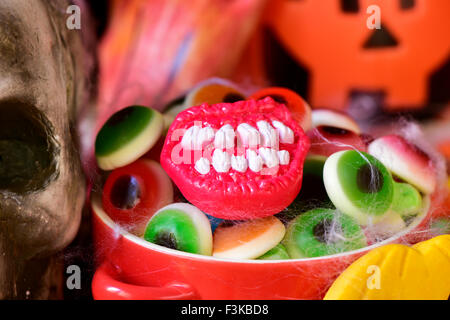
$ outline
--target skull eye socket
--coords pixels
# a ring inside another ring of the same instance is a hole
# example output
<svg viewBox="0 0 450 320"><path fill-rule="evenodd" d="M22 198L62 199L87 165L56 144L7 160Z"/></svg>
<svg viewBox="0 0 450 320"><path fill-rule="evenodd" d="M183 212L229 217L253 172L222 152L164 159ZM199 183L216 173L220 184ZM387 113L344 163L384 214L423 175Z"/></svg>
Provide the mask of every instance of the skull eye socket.
<svg viewBox="0 0 450 320"><path fill-rule="evenodd" d="M57 177L57 157L59 154L59 149L53 135L53 129L47 118L37 109L33 106L17 101L8 101L0 104L0 191L8 191L21 194L29 192L37 191L44 188L52 180Z"/></svg>
<svg viewBox="0 0 450 320"><path fill-rule="evenodd" d="M415 5L415 0L400 0L400 3L401 9L405 10L412 9Z"/></svg>
<svg viewBox="0 0 450 320"><path fill-rule="evenodd" d="M341 10L346 13L358 13L359 11L359 4L358 0L340 0Z"/></svg>

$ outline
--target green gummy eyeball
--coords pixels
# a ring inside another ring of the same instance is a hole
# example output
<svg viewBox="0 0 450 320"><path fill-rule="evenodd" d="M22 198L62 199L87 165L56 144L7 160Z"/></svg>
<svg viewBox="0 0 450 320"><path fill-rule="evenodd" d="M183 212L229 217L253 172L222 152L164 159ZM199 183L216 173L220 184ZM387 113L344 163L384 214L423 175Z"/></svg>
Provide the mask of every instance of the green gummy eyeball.
<svg viewBox="0 0 450 320"><path fill-rule="evenodd" d="M433 236L437 236L446 234L450 234L450 218L446 217L436 218L431 224L430 227L431 232Z"/></svg>
<svg viewBox="0 0 450 320"><path fill-rule="evenodd" d="M273 248L257 259L260 260L283 260L290 259L289 254L288 255L286 248L281 244L279 244Z"/></svg>
<svg viewBox="0 0 450 320"><path fill-rule="evenodd" d="M152 217L147 226L144 235L145 240L165 247L186 252L205 255L212 255L212 235L210 223L206 215L194 206L186 203L178 203L172 204L161 209Z"/></svg>
<svg viewBox="0 0 450 320"><path fill-rule="evenodd" d="M328 196L326 192L323 180L323 169L327 158L323 156L314 156L308 156L305 160L303 170L303 184L304 188L302 188L297 198L302 201L306 203L311 201L315 202L324 203L330 202Z"/></svg>
<svg viewBox="0 0 450 320"><path fill-rule="evenodd" d="M399 214L404 217L416 214L421 210L422 206L422 197L418 190L411 185L407 183L400 183L394 182L394 195L391 210Z"/></svg>
<svg viewBox="0 0 450 320"><path fill-rule="evenodd" d="M107 121L99 132L96 139L95 146L95 151L97 162L100 168L104 170L112 170L116 168L125 166L135 161L151 149L158 140L161 135L164 125L164 120L162 116L158 111L142 106L130 106L116 113Z"/></svg>
<svg viewBox="0 0 450 320"><path fill-rule="evenodd" d="M328 158L324 166L324 182L327 193L329 197L337 209L355 218L360 224L365 225L379 221L389 210L393 201L394 187L394 181L390 173L383 164L374 157L366 153L353 150L348 150L335 153Z"/></svg>
<svg viewBox="0 0 450 320"><path fill-rule="evenodd" d="M282 242L291 258L302 258L317 257L335 254L358 249L365 247L367 244L365 236L361 228L354 219L347 215L331 209L326 209L321 208L314 209L302 214L289 223L287 230L286 235Z"/></svg>
<svg viewBox="0 0 450 320"><path fill-rule="evenodd" d="M276 215L279 219L285 223L291 220L300 214L308 210L316 208L334 208L334 206L331 202L326 192L323 180L323 168L327 157L318 155L309 155L305 160L303 170L302 187L299 193L293 202L285 209Z"/></svg>

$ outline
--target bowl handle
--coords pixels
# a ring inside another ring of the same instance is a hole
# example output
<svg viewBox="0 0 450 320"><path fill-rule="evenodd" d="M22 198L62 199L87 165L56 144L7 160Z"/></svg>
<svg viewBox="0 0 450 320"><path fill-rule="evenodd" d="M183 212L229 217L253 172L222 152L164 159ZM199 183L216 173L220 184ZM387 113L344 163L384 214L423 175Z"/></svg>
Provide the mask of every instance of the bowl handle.
<svg viewBox="0 0 450 320"><path fill-rule="evenodd" d="M95 300L180 300L199 299L190 285L174 282L162 287L157 287L143 286L128 284L118 280L118 273L108 262L104 262L95 272L92 282L92 293Z"/></svg>

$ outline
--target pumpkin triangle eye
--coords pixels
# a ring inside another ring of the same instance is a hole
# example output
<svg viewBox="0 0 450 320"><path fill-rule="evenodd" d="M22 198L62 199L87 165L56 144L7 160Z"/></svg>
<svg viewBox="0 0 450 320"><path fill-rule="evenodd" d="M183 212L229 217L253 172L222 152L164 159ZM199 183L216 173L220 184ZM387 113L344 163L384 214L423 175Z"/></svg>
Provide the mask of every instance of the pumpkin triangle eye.
<svg viewBox="0 0 450 320"><path fill-rule="evenodd" d="M373 49L390 47L394 47L398 45L398 41L395 38L388 30L384 25L381 25L380 29L375 29L369 38L365 43L362 48L369 49Z"/></svg>
<svg viewBox="0 0 450 320"><path fill-rule="evenodd" d="M359 10L359 5L358 0L341 0L340 2L342 11L348 13L357 13Z"/></svg>

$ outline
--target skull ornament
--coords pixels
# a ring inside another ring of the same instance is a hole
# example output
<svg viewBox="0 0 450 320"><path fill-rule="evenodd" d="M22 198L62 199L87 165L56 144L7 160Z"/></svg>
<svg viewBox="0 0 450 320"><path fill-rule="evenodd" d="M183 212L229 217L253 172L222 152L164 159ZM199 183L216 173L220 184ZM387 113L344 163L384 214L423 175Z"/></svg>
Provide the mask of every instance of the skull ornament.
<svg viewBox="0 0 450 320"><path fill-rule="evenodd" d="M79 227L85 192L85 182L79 157L76 130L76 119L80 111L78 107L86 101L85 97L87 78L84 46L77 30L70 30L66 27L67 9L70 4L67 0L1 0L0 5L0 299L49 298L51 284L54 280L54 255L72 241Z"/></svg>

